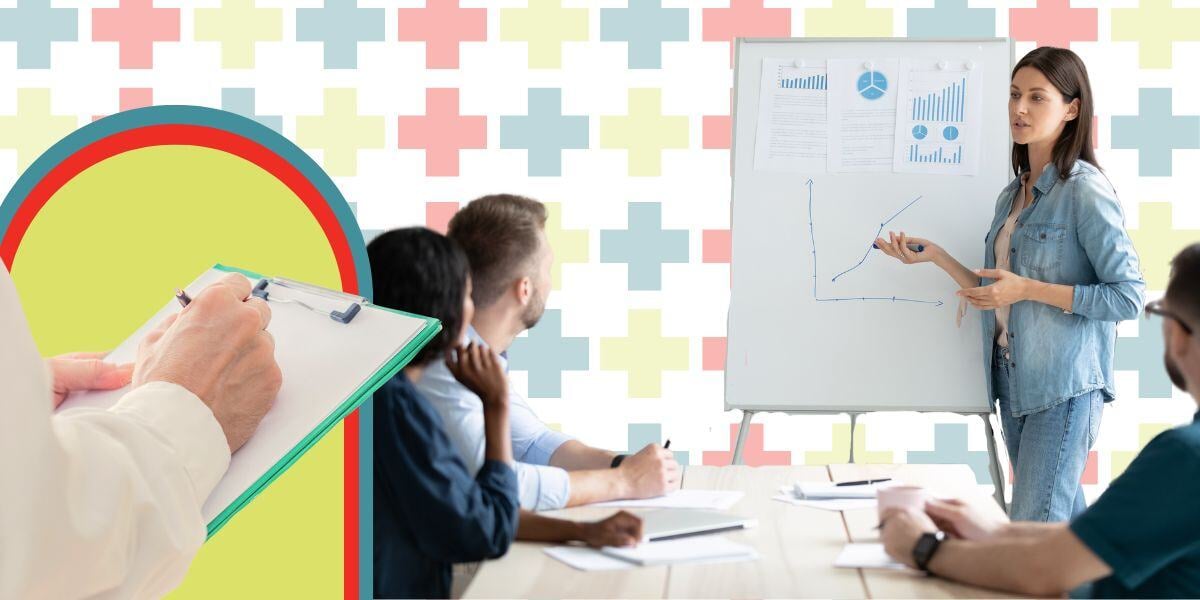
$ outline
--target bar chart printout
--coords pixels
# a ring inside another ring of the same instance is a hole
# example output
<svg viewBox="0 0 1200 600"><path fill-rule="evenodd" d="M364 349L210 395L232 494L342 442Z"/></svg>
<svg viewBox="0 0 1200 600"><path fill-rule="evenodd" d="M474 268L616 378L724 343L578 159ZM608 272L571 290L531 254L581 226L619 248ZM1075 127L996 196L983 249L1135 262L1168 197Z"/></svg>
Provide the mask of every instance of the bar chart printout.
<svg viewBox="0 0 1200 600"><path fill-rule="evenodd" d="M917 121L963 122L965 116L966 86L967 79L964 75L959 82L952 83L938 92L928 93L921 97L914 97L910 99L909 106L912 120Z"/></svg>
<svg viewBox="0 0 1200 600"><path fill-rule="evenodd" d="M977 171L981 107L980 88L981 76L980 69L966 61L944 60L939 61L910 59L902 61L899 85L899 102L893 167L895 171L953 175L974 175Z"/></svg>
<svg viewBox="0 0 1200 600"><path fill-rule="evenodd" d="M812 174L825 172L827 150L827 101L828 73L823 60L810 65L794 59L768 58L763 60L759 110L755 146L755 169L762 171L787 172Z"/></svg>

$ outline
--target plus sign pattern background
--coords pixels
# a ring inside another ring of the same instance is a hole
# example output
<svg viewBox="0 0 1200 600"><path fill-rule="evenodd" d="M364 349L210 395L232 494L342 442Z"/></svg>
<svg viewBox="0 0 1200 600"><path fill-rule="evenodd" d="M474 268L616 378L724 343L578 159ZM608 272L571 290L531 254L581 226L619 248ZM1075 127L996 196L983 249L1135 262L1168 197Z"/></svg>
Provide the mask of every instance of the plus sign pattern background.
<svg viewBox="0 0 1200 600"><path fill-rule="evenodd" d="M527 194L550 204L549 234L557 255L548 311L540 324L511 348L512 377L547 423L594 445L626 451L669 437L682 463L726 465L740 415L722 411L722 375L730 278L729 165L732 40L736 36L1014 37L1018 56L1039 45L1069 46L1086 60L1097 96L1097 154L1120 195L1153 298L1161 296L1173 252L1200 237L1200 90L1200 2L1161 0L1084 1L850 0L330 0L324 1L0 0L0 183L5 190L48 145L97 117L150 104L192 104L224 108L256 119L298 143L325 168L351 202L367 238L392 227L421 224L440 230L464 201L490 192ZM1119 327L1117 401L1108 408L1082 483L1093 499L1155 433L1190 419L1195 408L1184 394L1172 389L1162 368L1159 323L1127 322ZM874 462L966 462L987 484L985 441L979 420L947 415L884 414L865 417L854 438L859 460ZM847 417L789 417L759 416L748 437L746 460L753 465L846 462L851 441Z"/></svg>

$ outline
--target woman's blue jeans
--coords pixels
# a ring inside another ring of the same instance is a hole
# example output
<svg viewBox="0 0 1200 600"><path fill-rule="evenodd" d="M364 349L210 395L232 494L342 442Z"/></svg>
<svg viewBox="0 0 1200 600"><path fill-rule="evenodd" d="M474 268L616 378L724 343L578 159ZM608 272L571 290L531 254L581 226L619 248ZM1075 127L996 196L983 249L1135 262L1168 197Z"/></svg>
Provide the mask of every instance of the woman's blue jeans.
<svg viewBox="0 0 1200 600"><path fill-rule="evenodd" d="M1010 381L1012 361L1007 349L996 346L993 355L992 376L997 399L1003 436L1013 468L1014 480L1010 517L1015 520L1052 522L1069 520L1087 508L1080 481L1091 448L1098 433L1104 403L1102 393L1098 390L1075 397L1039 412L1019 417L1013 417Z"/></svg>

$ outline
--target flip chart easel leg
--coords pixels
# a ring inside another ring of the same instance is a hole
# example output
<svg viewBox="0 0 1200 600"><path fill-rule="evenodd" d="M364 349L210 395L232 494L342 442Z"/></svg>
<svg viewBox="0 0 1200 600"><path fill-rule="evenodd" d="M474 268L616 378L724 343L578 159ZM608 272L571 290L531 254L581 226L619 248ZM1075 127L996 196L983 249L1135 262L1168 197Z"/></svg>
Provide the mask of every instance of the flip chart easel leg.
<svg viewBox="0 0 1200 600"><path fill-rule="evenodd" d="M738 431L737 439L736 439L732 461L733 466L742 464L742 455L745 442L748 435L751 420L753 415L753 411L744 411L742 421Z"/></svg>
<svg viewBox="0 0 1200 600"><path fill-rule="evenodd" d="M856 423L859 413L849 412L850 424L849 432L850 430L849 441L850 446L849 453L849 464L855 464L855 455L854 444Z"/></svg>

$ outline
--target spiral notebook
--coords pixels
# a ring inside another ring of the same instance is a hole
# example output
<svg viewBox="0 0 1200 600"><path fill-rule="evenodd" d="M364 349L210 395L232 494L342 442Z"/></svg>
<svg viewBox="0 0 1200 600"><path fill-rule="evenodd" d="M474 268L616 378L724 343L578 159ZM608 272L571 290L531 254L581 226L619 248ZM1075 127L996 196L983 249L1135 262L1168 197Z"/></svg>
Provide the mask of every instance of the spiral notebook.
<svg viewBox="0 0 1200 600"><path fill-rule="evenodd" d="M228 470L201 508L210 537L344 418L404 367L442 327L438 320L373 305L363 298L280 278L266 278L255 273L218 264L195 279L185 290L193 297L229 272L241 273L249 278L257 296L265 297L273 314L268 329L276 340L276 355L284 380L272 407L248 442L234 453ZM140 341L159 321L183 309L166 289L167 304L111 353L108 360L115 363L133 362ZM106 408L115 404L128 389L71 395L59 408L60 412L82 407Z"/></svg>

